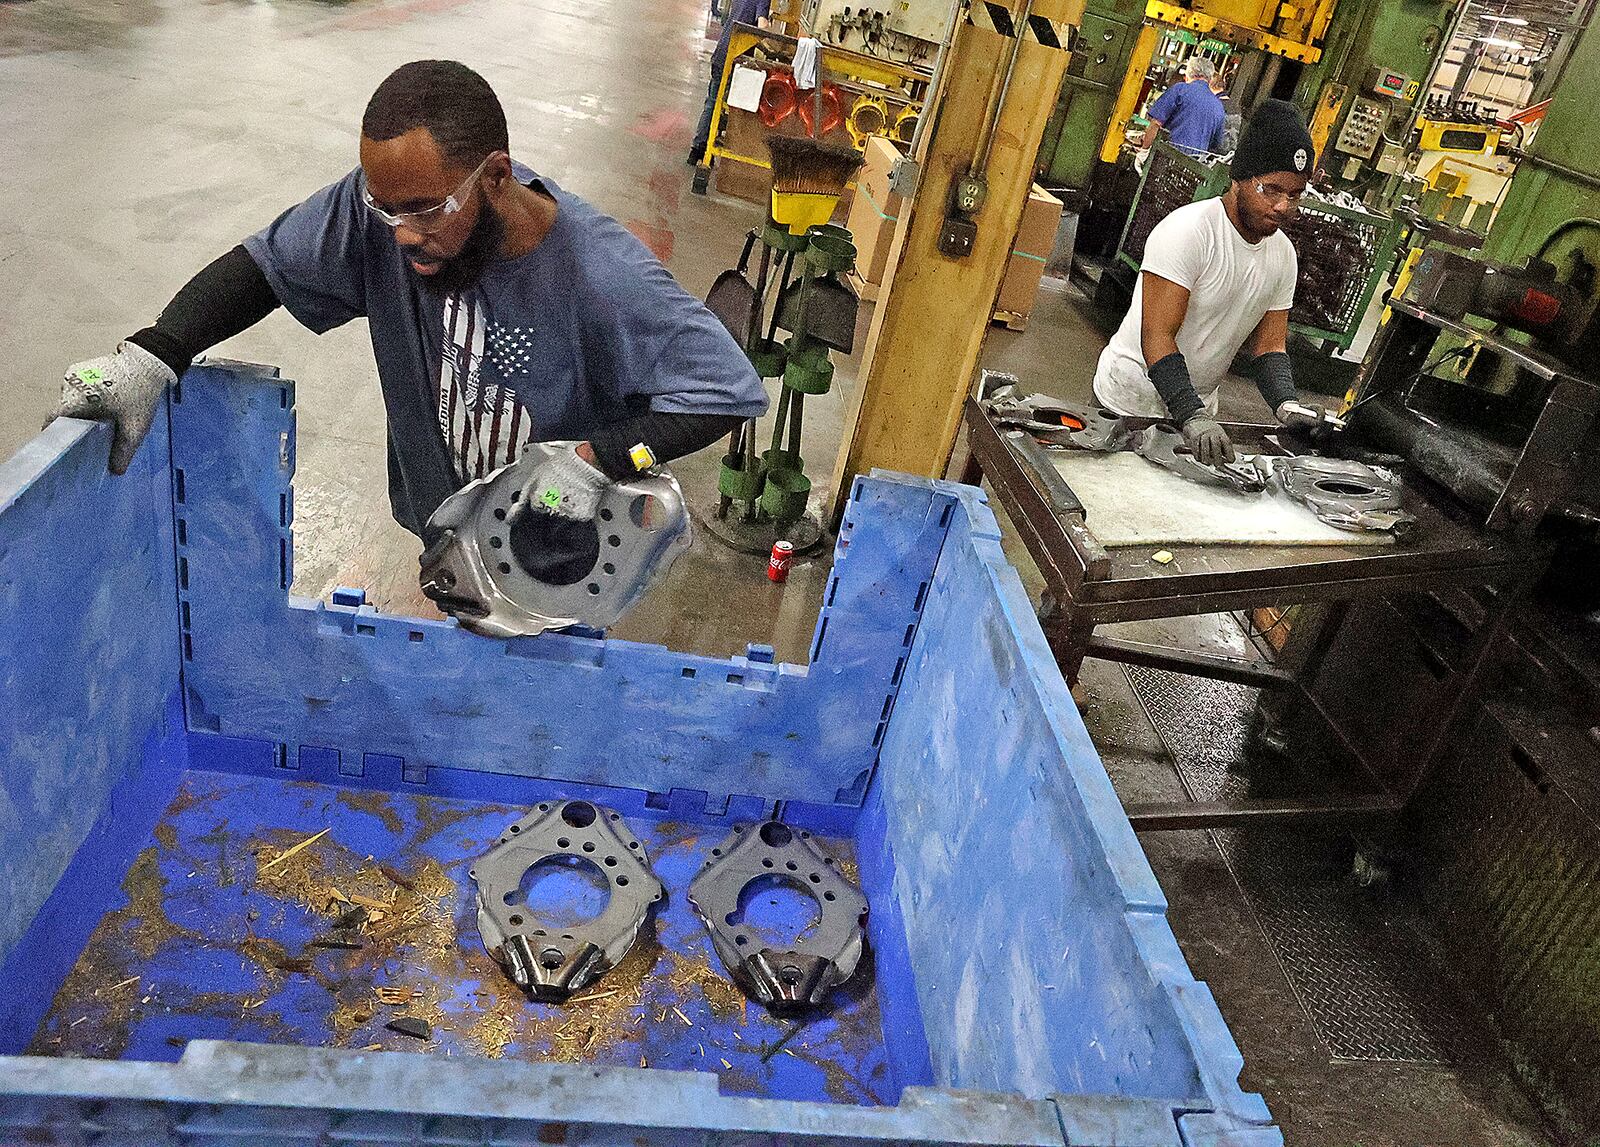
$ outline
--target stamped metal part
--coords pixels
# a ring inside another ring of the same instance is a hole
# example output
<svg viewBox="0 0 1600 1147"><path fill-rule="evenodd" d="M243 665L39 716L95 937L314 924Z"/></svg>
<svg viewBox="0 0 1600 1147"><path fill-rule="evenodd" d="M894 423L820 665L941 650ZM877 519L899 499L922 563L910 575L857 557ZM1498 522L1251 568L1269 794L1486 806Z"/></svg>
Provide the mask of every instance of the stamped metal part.
<svg viewBox="0 0 1600 1147"><path fill-rule="evenodd" d="M1127 418L1100 407L1079 407L1045 394L1018 396L1014 386L997 387L984 405L998 425L1019 427L1030 431L1036 439L1050 444L1092 451L1107 452L1129 449L1147 420Z"/></svg>
<svg viewBox="0 0 1600 1147"><path fill-rule="evenodd" d="M819 1006L832 988L850 978L861 958L868 905L864 896L811 841L809 834L774 820L755 825L737 827L717 846L689 888L689 901L708 929L717 954L743 990L759 1002L778 1010ZM739 905L748 885L765 878L788 884L814 898L820 912L817 924L785 950L761 945L755 930L739 921Z"/></svg>
<svg viewBox="0 0 1600 1147"><path fill-rule="evenodd" d="M1165 423L1147 427L1135 450L1150 461L1200 483L1227 487L1242 493L1255 493L1264 490L1267 481L1255 465L1242 458L1231 463L1207 466L1197 460L1179 432Z"/></svg>
<svg viewBox="0 0 1600 1147"><path fill-rule="evenodd" d="M621 961L638 936L652 905L663 898L663 887L650 869L644 849L615 811L580 800L546 802L504 831L494 848L477 860L469 872L477 887L478 929L486 949L506 970L513 981L540 1002L560 1002L590 984ZM521 884L529 870L549 861L586 862L604 877L610 896L599 916L581 924L555 925L539 920L521 900Z"/></svg>
<svg viewBox="0 0 1600 1147"><path fill-rule="evenodd" d="M1393 473L1357 461L1306 455L1258 460L1261 465L1270 464L1272 477L1288 496L1304 504L1321 520L1338 528L1354 531L1391 531L1403 538L1415 528L1416 517L1403 509L1400 480Z"/></svg>
<svg viewBox="0 0 1600 1147"><path fill-rule="evenodd" d="M691 523L677 481L664 470L606 488L593 522L574 522L524 508L520 494L535 468L571 443L541 443L528 445L516 462L468 485L445 501L429 520L429 533L438 537L421 558L422 591L473 633L504 637L530 635L579 624L602 630L616 621L666 571L691 541Z"/></svg>

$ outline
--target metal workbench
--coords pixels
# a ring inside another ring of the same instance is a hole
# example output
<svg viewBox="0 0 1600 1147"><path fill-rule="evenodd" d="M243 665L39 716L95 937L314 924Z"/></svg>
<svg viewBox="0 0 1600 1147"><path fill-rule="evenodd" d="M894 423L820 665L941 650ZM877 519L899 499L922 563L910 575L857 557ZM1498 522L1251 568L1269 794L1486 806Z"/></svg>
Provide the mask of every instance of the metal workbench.
<svg viewBox="0 0 1600 1147"><path fill-rule="evenodd" d="M1542 544L1489 533L1421 489L1407 486L1407 508L1418 517L1414 538L1391 546L1328 546L1152 545L1111 548L1101 547L1081 509L1073 508L1058 474L1027 460L1033 443L1014 445L1014 433L997 425L975 399L964 410L970 452L962 480L974 484L985 477L1046 580L1047 596L1040 621L1065 677L1074 683L1085 656L1294 692L1330 731L1353 765L1352 783L1336 795L1131 805L1126 809L1137 830L1192 828L1282 821L1382 817L1400 811L1436 756L1451 718L1472 683L1510 607L1544 570L1549 550ZM1370 760L1343 735L1302 682L1311 681L1337 633L1348 604L1358 599L1432 591L1455 591L1472 623L1470 637L1440 661L1442 705L1416 759L1402 762ZM1305 657L1294 671L1275 664L1124 641L1095 633L1098 625L1304 603L1332 603ZM1228 424L1229 436L1249 452L1284 453L1270 427ZM1150 560L1158 549L1174 554L1167 565Z"/></svg>

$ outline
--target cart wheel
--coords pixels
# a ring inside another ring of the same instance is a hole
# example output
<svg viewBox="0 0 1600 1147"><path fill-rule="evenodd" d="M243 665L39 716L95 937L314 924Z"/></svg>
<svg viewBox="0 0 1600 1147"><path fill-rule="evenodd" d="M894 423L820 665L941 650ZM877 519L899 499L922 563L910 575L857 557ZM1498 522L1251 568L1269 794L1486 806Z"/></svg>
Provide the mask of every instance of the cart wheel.
<svg viewBox="0 0 1600 1147"><path fill-rule="evenodd" d="M709 167L702 166L695 170L692 181L692 190L695 194L706 195L708 188L710 171Z"/></svg>

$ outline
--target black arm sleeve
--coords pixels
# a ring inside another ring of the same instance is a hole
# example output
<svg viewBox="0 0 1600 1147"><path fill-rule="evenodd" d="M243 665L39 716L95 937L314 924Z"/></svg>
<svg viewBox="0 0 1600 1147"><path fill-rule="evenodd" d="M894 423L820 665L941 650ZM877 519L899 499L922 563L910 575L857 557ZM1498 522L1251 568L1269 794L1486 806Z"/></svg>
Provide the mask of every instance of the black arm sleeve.
<svg viewBox="0 0 1600 1147"><path fill-rule="evenodd" d="M614 480L623 480L638 473L629 455L632 446L642 442L648 446L658 462L666 462L702 449L728 433L745 420L744 416L703 413L673 413L652 411L596 429L589 438L601 471Z"/></svg>
<svg viewBox="0 0 1600 1147"><path fill-rule="evenodd" d="M1298 396L1293 378L1292 360L1285 351L1271 351L1259 356L1250 364L1258 389L1275 415L1281 403L1296 400Z"/></svg>
<svg viewBox="0 0 1600 1147"><path fill-rule="evenodd" d="M255 324L279 306L279 302L261 269L242 245L232 249L195 275L172 299L153 326L141 330L127 339L156 356L180 377L197 355Z"/></svg>
<svg viewBox="0 0 1600 1147"><path fill-rule="evenodd" d="M1148 367L1147 375L1175 420L1180 425L1205 407L1192 383L1184 356L1176 350Z"/></svg>

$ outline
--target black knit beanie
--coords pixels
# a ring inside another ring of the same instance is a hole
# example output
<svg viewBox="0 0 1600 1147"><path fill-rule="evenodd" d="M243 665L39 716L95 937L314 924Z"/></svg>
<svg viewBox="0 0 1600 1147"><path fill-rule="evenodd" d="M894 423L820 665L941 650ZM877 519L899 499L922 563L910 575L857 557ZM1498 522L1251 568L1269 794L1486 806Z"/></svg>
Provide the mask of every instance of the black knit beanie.
<svg viewBox="0 0 1600 1147"><path fill-rule="evenodd" d="M1279 100L1267 100L1258 107L1242 129L1231 165L1231 178L1237 182L1279 172L1287 172L1310 178L1315 166L1316 158L1313 142L1297 110L1292 104Z"/></svg>

